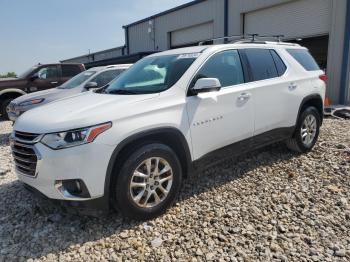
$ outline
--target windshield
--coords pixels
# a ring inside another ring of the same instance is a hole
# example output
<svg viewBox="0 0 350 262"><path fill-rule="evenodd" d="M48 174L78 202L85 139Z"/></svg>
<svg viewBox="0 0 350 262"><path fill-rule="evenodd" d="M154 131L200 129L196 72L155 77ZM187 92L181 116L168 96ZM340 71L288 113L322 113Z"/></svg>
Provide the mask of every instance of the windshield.
<svg viewBox="0 0 350 262"><path fill-rule="evenodd" d="M92 71L88 70L81 73L72 78L60 86L59 89L71 89L76 87L80 85L96 73L96 71Z"/></svg>
<svg viewBox="0 0 350 262"><path fill-rule="evenodd" d="M111 82L104 92L111 94L137 94L158 93L168 89L176 83L200 54L195 54L171 55L165 56L147 57L141 60L124 73L118 78Z"/></svg>
<svg viewBox="0 0 350 262"><path fill-rule="evenodd" d="M29 76L37 67L38 66L33 66L35 67L32 67L27 70L18 76L20 78L25 78Z"/></svg>

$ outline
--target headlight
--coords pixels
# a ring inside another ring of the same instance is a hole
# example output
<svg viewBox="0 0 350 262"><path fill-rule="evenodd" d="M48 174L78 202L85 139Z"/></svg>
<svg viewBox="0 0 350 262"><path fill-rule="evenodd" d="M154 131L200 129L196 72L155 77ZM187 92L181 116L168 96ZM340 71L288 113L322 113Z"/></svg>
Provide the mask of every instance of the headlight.
<svg viewBox="0 0 350 262"><path fill-rule="evenodd" d="M47 134L42 138L41 143L53 149L60 149L72 147L89 143L93 142L96 137L100 134L109 129L112 125L112 123L106 123L100 125L84 128L62 132Z"/></svg>
<svg viewBox="0 0 350 262"><path fill-rule="evenodd" d="M17 105L19 106L23 106L34 105L42 103L45 99L43 98L39 99L35 99L22 102Z"/></svg>

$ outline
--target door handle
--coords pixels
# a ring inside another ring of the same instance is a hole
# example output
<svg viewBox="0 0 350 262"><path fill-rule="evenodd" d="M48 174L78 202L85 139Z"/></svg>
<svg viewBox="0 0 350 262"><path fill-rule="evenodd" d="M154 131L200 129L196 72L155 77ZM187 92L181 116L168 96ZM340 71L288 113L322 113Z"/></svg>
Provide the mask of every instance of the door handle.
<svg viewBox="0 0 350 262"><path fill-rule="evenodd" d="M240 101L244 101L249 99L251 95L247 93L242 93L242 94L238 96L238 100Z"/></svg>
<svg viewBox="0 0 350 262"><path fill-rule="evenodd" d="M288 88L289 88L289 90L293 91L294 90L299 86L295 85L297 84L291 83Z"/></svg>
<svg viewBox="0 0 350 262"><path fill-rule="evenodd" d="M52 84L57 84L58 82L57 81L53 81L53 82L50 83Z"/></svg>

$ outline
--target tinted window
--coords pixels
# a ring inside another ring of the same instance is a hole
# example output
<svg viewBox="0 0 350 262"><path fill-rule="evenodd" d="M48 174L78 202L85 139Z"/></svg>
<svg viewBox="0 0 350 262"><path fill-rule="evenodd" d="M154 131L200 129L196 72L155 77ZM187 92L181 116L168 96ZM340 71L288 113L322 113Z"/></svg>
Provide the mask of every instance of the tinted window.
<svg viewBox="0 0 350 262"><path fill-rule="evenodd" d="M269 49L246 49L245 52L251 71L252 75L252 81L256 81L261 80L278 77L278 73L275 64Z"/></svg>
<svg viewBox="0 0 350 262"><path fill-rule="evenodd" d="M74 88L80 85L86 81L93 76L96 72L97 71L88 70L83 72L82 72L69 80L63 84L58 88L63 89L69 89Z"/></svg>
<svg viewBox="0 0 350 262"><path fill-rule="evenodd" d="M119 70L113 70L105 71L99 74L94 78L90 81L92 82L96 82L99 88L109 83L110 82L125 70L121 69L117 69Z"/></svg>
<svg viewBox="0 0 350 262"><path fill-rule="evenodd" d="M208 60L204 65L199 71L194 79L192 85L194 85L197 80L201 78L215 78L219 79L222 87L225 87L239 84L244 83L244 77L240 59L239 55L237 50L228 50L214 55L210 58Z"/></svg>
<svg viewBox="0 0 350 262"><path fill-rule="evenodd" d="M285 72L287 68L283 61L280 57L276 52L277 51L271 50L270 51L270 52L272 56L276 66L277 70L279 76L282 76Z"/></svg>
<svg viewBox="0 0 350 262"><path fill-rule="evenodd" d="M76 75L82 71L80 70L79 66L75 65L61 65L62 71L62 76L65 77L71 77Z"/></svg>
<svg viewBox="0 0 350 262"><path fill-rule="evenodd" d="M314 59L308 51L309 50L303 49L288 49L287 51L292 55L294 59L298 61L304 68L305 70L310 71L315 71L320 70L319 66L318 65Z"/></svg>
<svg viewBox="0 0 350 262"><path fill-rule="evenodd" d="M48 66L40 69L39 70L37 74L39 79L44 79L42 80L49 79L54 79L58 78L58 71L56 66Z"/></svg>

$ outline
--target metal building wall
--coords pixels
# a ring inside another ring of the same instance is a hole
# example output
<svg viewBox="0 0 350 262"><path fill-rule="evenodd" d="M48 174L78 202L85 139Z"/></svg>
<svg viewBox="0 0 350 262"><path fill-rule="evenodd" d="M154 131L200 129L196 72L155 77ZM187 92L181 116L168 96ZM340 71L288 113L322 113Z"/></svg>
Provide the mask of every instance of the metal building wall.
<svg viewBox="0 0 350 262"><path fill-rule="evenodd" d="M160 51L168 49L170 47L169 34L173 31L213 21L214 33L214 37L221 36L224 34L224 0L209 0L207 1L201 2L191 6L151 19L153 24L154 25L150 26L149 21L145 21L141 23L129 26L128 28L129 32L129 50L130 54L145 51ZM148 32L149 27L153 27L152 33Z"/></svg>
<svg viewBox="0 0 350 262"><path fill-rule="evenodd" d="M177 30L213 21L213 30L214 34L213 37L218 37L224 35L224 0L209 0L177 11L161 17L157 17L155 25L156 41L156 47L158 47L158 50L165 50L170 47L169 38L169 33Z"/></svg>
<svg viewBox="0 0 350 262"><path fill-rule="evenodd" d="M346 12L346 0L332 0L332 5L331 10L332 16L330 30L330 35L328 53L328 64L327 73L328 81L327 94L332 104L333 103L339 103L339 93L341 84L343 55L344 45L345 22Z"/></svg>
<svg viewBox="0 0 350 262"><path fill-rule="evenodd" d="M124 47L122 46L123 47L119 47L105 50L89 54L72 58L63 60L61 60L61 62L66 63L86 63L103 60L106 59L114 58L123 55L123 51Z"/></svg>

